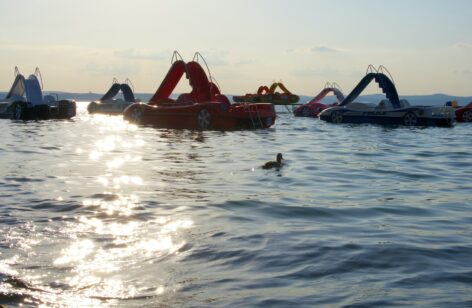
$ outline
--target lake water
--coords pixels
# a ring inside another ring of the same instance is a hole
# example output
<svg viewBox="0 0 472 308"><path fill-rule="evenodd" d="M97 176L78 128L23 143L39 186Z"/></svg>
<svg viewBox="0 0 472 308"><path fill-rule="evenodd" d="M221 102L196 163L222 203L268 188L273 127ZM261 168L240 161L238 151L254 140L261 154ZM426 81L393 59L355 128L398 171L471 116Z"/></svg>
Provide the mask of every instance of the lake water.
<svg viewBox="0 0 472 308"><path fill-rule="evenodd" d="M81 307L229 307L345 306L354 307L385 306L472 307L472 154L472 124L457 124L452 128L414 128L365 125L336 125L310 118L295 118L288 113L280 113L274 127L267 130L227 132L199 132L158 129L129 125L119 117L87 115L85 103L79 103L78 116L72 120L28 122L0 120L0 306ZM267 160L273 160L278 152L283 153L286 165L279 170L264 170L259 167Z"/></svg>

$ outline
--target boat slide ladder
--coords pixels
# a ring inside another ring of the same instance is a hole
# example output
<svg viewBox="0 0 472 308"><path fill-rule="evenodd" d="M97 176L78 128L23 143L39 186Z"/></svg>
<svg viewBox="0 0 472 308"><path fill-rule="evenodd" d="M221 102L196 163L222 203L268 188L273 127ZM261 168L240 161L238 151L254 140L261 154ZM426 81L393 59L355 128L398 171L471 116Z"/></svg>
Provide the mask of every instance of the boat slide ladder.
<svg viewBox="0 0 472 308"><path fill-rule="evenodd" d="M366 71L366 75L370 73L374 73L379 74L388 75L394 86L396 85L392 76L388 70L385 66L381 65L377 68L376 68L371 64L369 64ZM382 89L383 89L383 85L382 81L379 81Z"/></svg>
<svg viewBox="0 0 472 308"><path fill-rule="evenodd" d="M394 86L395 84L394 80L392 76L386 67L382 65L380 65L377 70L378 73L381 73L385 75L389 75L388 76L392 82Z"/></svg>
<svg viewBox="0 0 472 308"><path fill-rule="evenodd" d="M210 93L213 93L213 86L216 86L219 92L220 91L221 93L221 89L217 81L216 80L212 75L208 65L206 61L200 52L195 52L193 59L195 62L199 63L199 59L201 59L203 62L206 68L208 74L208 78L210 82ZM214 81L214 85L213 83Z"/></svg>
<svg viewBox="0 0 472 308"><path fill-rule="evenodd" d="M243 102L244 109L243 110L248 113L253 127L255 129L259 127L262 129L263 125L258 108L258 105L255 103L251 103Z"/></svg>

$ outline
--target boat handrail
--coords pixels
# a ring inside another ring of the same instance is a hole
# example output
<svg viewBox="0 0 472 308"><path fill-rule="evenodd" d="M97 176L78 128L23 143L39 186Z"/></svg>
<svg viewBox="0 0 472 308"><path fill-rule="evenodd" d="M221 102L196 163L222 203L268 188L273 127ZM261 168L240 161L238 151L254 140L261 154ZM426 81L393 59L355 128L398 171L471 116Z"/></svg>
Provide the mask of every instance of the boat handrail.
<svg viewBox="0 0 472 308"><path fill-rule="evenodd" d="M338 90L342 93L344 93L342 89L336 82L333 82L331 83L332 87L333 88Z"/></svg>
<svg viewBox="0 0 472 308"><path fill-rule="evenodd" d="M126 78L124 83L130 86L134 94L134 86L130 79L128 78Z"/></svg>
<svg viewBox="0 0 472 308"><path fill-rule="evenodd" d="M213 85L211 84L214 82L221 94L221 88L217 81L216 80L212 75L208 65L205 59L201 54L201 53L197 51L194 55L193 60L194 61L198 63L200 62L198 60L201 58L207 70L208 74L208 78L210 82L210 93L212 89L211 89Z"/></svg>
<svg viewBox="0 0 472 308"><path fill-rule="evenodd" d="M392 76L386 67L382 65L380 65L377 70L378 73L381 73L385 75L385 73L386 73L394 85L395 85L395 84L394 80Z"/></svg>
<svg viewBox="0 0 472 308"><path fill-rule="evenodd" d="M212 78L211 72L207 63L203 56L202 56L200 52L196 51L194 55L193 60L194 61L198 63L198 59L201 58L205 65L208 73L209 80L210 80L211 82Z"/></svg>
<svg viewBox="0 0 472 308"><path fill-rule="evenodd" d="M41 89L43 89L43 82L41 73L39 67L36 67L34 74L37 77L39 77L41 85Z"/></svg>
<svg viewBox="0 0 472 308"><path fill-rule="evenodd" d="M326 82L324 86L324 89L333 89L337 90L342 93L343 93L343 91L341 87L335 82Z"/></svg>
<svg viewBox="0 0 472 308"><path fill-rule="evenodd" d="M14 73L15 77L19 75L20 73L18 66L15 66Z"/></svg>
<svg viewBox="0 0 472 308"><path fill-rule="evenodd" d="M118 79L115 77L113 77L112 84L119 83Z"/></svg>
<svg viewBox="0 0 472 308"><path fill-rule="evenodd" d="M210 76L210 87L214 86L212 85L214 84L218 89L221 94L221 88L217 80L212 76Z"/></svg>
<svg viewBox="0 0 472 308"><path fill-rule="evenodd" d="M331 88L332 88L332 84L330 82L326 82L324 86L324 89Z"/></svg>
<svg viewBox="0 0 472 308"><path fill-rule="evenodd" d="M371 64L369 64L366 71L366 75L370 73L378 73L377 69Z"/></svg>
<svg viewBox="0 0 472 308"><path fill-rule="evenodd" d="M183 58L177 50L174 50L171 61L171 65L172 64L174 63L174 59L176 61L180 59L182 62L183 60Z"/></svg>

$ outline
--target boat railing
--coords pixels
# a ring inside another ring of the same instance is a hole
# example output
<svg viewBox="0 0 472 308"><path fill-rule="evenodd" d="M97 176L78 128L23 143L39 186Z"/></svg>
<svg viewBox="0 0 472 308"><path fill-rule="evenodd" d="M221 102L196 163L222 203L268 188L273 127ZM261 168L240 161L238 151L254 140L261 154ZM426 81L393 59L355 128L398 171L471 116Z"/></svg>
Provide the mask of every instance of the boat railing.
<svg viewBox="0 0 472 308"><path fill-rule="evenodd" d="M341 92L342 94L343 92L343 91L341 87L335 82L326 82L324 86L324 89L335 89Z"/></svg>
<svg viewBox="0 0 472 308"><path fill-rule="evenodd" d="M214 86L216 86L219 92L221 93L221 88L217 80L212 76L210 76L210 87L210 91L214 89L211 89Z"/></svg>
<svg viewBox="0 0 472 308"><path fill-rule="evenodd" d="M336 82L332 82L331 84L332 88L339 90L341 93L344 93L342 89Z"/></svg>
<svg viewBox="0 0 472 308"><path fill-rule="evenodd" d="M119 83L118 79L115 77L113 77L112 82L112 84Z"/></svg>
<svg viewBox="0 0 472 308"><path fill-rule="evenodd" d="M42 90L43 88L43 82L41 73L39 67L36 67L34 74L40 81L41 87Z"/></svg>
<svg viewBox="0 0 472 308"><path fill-rule="evenodd" d="M18 66L15 66L14 73L15 77L19 75L20 73Z"/></svg>
<svg viewBox="0 0 472 308"><path fill-rule="evenodd" d="M183 58L177 50L174 50L173 55L171 59L171 63L172 65L175 61L179 60L183 61Z"/></svg>
<svg viewBox="0 0 472 308"><path fill-rule="evenodd" d="M378 73L377 69L371 64L369 64L366 71L366 75L370 73Z"/></svg>
<svg viewBox="0 0 472 308"><path fill-rule="evenodd" d="M210 92L212 92L213 83L214 81L214 85L218 88L218 90L221 94L221 88L219 84L215 78L212 75L208 65L205 59L201 54L200 52L195 52L193 59L195 62L199 63L199 60L200 58L203 62L206 68L208 74L208 78L210 82Z"/></svg>
<svg viewBox="0 0 472 308"><path fill-rule="evenodd" d="M212 78L211 72L207 63L203 56L202 56L200 52L195 52L193 59L195 62L199 63L199 59L203 59L202 60L206 68L208 73L208 77L211 82Z"/></svg>
<svg viewBox="0 0 472 308"><path fill-rule="evenodd" d="M332 88L332 86L331 82L326 82L324 86L324 89Z"/></svg>

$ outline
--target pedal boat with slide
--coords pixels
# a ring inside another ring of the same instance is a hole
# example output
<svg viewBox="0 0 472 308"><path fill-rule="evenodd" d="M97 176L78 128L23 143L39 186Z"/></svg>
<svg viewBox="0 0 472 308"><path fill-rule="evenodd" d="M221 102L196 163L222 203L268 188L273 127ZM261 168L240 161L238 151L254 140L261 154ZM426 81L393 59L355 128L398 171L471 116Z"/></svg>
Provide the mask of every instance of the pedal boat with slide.
<svg viewBox="0 0 472 308"><path fill-rule="evenodd" d="M386 125L427 126L452 126L455 120L454 110L448 106L426 106L412 105L406 100L400 100L396 88L388 71L385 67L381 66L377 69L369 65L366 75L344 100L337 106L331 107L324 110L319 115L320 119L326 121L334 123L368 123ZM376 105L367 104L354 101L369 84L373 80L375 81L386 96L386 99L381 101Z"/></svg>
<svg viewBox="0 0 472 308"><path fill-rule="evenodd" d="M318 117L319 113L323 110L330 107L338 105L343 99L344 101L344 96L340 87L335 82L331 83L327 82L324 88L320 93L307 103L303 105L299 106L293 110L293 114L297 117ZM324 104L320 102L330 93L332 93L336 97L336 101L330 104Z"/></svg>
<svg viewBox="0 0 472 308"><path fill-rule="evenodd" d="M457 101L450 101L445 104L446 106L450 106L455 109L454 110L457 123L458 122L472 122L472 102L471 102L464 106L459 106L457 105Z"/></svg>
<svg viewBox="0 0 472 308"><path fill-rule="evenodd" d="M172 57L170 69L159 87L148 103L135 103L126 108L124 112L124 119L137 124L166 128L201 130L232 130L245 129L268 128L274 124L276 115L273 105L266 103L250 103L244 102L231 104L228 98L221 94L219 87L212 77L206 62L198 51L194 56L192 61L186 63L176 50ZM184 74L189 81L191 92L180 94L177 99L169 98ZM208 76L199 62L200 58L208 70Z"/></svg>
<svg viewBox="0 0 472 308"><path fill-rule="evenodd" d="M270 87L264 86L260 86L255 94L249 93L239 96L233 96L233 101L238 102L251 102L255 103L260 102L270 103L274 105L289 105L297 103L299 100L299 96L291 93L285 86L285 85L280 82L276 83L275 81ZM277 87L283 91L281 93L276 91Z"/></svg>
<svg viewBox="0 0 472 308"><path fill-rule="evenodd" d="M36 120L59 119L70 119L76 115L76 101L67 99L59 100L58 97L50 94L43 96L42 87L42 80L39 68L36 68L35 73L26 78L20 73L17 67L15 67L15 78L11 88L4 99L0 100L0 118L22 120Z"/></svg>
<svg viewBox="0 0 472 308"><path fill-rule="evenodd" d="M125 108L134 103L138 102L134 95L133 86L130 80L127 78L124 83L120 84L116 78L113 78L112 86L110 88L98 101L94 101L90 103L87 107L88 112L91 114L106 114L113 115L122 114ZM123 98L116 97L121 90Z"/></svg>

